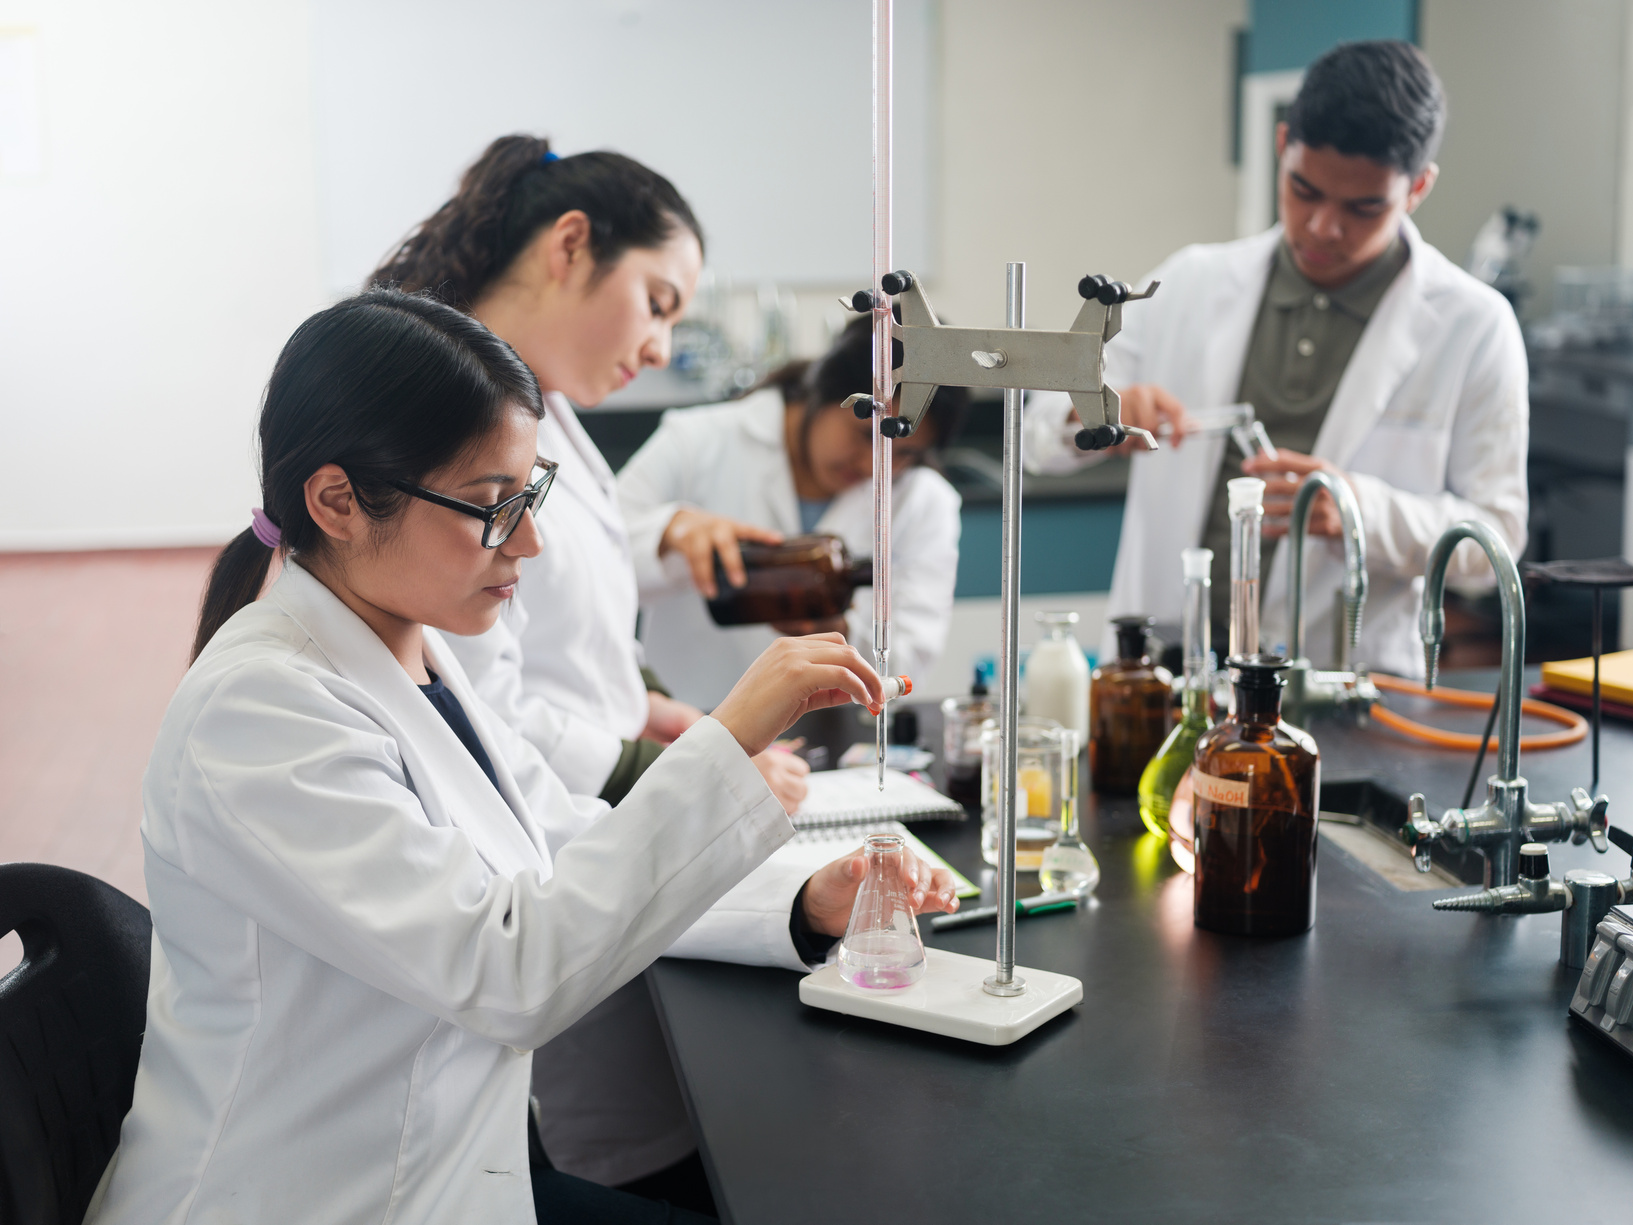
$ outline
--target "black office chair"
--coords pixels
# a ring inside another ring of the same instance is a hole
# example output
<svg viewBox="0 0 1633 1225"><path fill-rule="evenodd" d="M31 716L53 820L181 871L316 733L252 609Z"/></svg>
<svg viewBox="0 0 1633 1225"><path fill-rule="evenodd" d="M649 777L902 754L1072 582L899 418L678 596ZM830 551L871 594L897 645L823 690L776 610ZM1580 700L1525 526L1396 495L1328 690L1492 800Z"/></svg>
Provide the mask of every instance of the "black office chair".
<svg viewBox="0 0 1633 1225"><path fill-rule="evenodd" d="M0 934L17 930L24 945L23 961L0 981L0 1221L22 1225L81 1225L85 1210L119 1138L122 1121L131 1104L146 1015L151 926L148 910L120 891L88 875L48 864L0 864Z"/></svg>

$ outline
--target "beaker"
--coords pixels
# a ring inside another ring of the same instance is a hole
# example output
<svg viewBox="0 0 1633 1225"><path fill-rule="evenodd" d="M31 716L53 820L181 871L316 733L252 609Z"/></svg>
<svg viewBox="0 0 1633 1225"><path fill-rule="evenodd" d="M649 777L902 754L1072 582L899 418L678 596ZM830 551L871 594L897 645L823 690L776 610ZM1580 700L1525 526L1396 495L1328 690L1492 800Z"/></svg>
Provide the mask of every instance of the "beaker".
<svg viewBox="0 0 1633 1225"><path fill-rule="evenodd" d="M1061 760L1067 745L1060 724L1054 720L1023 715L1018 721L1016 795L1016 871L1037 872L1041 866L1044 851L1060 837L1062 827ZM1001 734L996 720L988 720L982 730L982 858L990 865L999 866L999 777L1002 761ZM1075 756L1075 736L1071 742Z"/></svg>
<svg viewBox="0 0 1633 1225"><path fill-rule="evenodd" d="M872 834L865 837L866 875L857 896L838 957L841 975L849 984L866 989L891 989L909 986L923 976L926 957L911 903L910 884L903 874L905 842L899 834Z"/></svg>

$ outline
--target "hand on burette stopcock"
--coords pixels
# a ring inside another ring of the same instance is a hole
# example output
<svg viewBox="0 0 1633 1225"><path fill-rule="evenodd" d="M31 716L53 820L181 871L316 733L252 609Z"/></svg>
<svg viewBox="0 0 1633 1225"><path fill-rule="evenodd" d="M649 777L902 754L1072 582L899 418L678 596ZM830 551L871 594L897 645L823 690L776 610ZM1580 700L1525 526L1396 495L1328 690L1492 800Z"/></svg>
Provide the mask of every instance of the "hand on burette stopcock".
<svg viewBox="0 0 1633 1225"><path fill-rule="evenodd" d="M1286 536L1294 498L1305 477L1314 471L1324 471L1348 481L1347 476L1331 462L1278 447L1275 460L1262 455L1243 461L1242 470L1245 475L1262 478L1266 483L1263 503L1265 516L1263 531L1264 537L1273 538ZM1336 537L1342 535L1342 522L1336 503L1327 490L1321 489L1311 506L1307 527L1308 535Z"/></svg>
<svg viewBox="0 0 1633 1225"><path fill-rule="evenodd" d="M688 563L695 587L707 600L718 596L714 561L717 555L728 582L740 588L747 580L738 542L744 540L773 544L782 543L783 537L781 533L691 507L682 507L672 516L661 537L658 551L660 558L673 552L681 554Z"/></svg>
<svg viewBox="0 0 1633 1225"><path fill-rule="evenodd" d="M727 728L751 757L765 751L784 730L805 713L854 701L877 715L885 697L879 676L841 634L834 633L800 637L786 637L775 640L750 667L713 712L714 718Z"/></svg>

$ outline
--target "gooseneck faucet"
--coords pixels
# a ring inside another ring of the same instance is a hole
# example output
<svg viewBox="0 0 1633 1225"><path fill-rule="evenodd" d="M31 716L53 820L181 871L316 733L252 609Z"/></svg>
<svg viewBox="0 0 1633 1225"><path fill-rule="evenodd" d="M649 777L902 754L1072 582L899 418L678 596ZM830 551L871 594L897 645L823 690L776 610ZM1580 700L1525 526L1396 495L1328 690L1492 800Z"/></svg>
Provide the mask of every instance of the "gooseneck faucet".
<svg viewBox="0 0 1633 1225"><path fill-rule="evenodd" d="M1282 709L1297 723L1318 709L1345 708L1367 711L1379 695L1364 669L1357 669L1352 660L1358 645L1367 588L1365 536L1358 504L1348 483L1339 475L1315 470L1304 479L1295 498L1287 530L1290 561L1288 588L1288 656L1292 662L1286 675ZM1304 652L1304 549L1310 512L1316 496L1324 489L1332 496L1340 514L1345 560L1345 577L1343 591L1343 626L1338 671L1316 671Z"/></svg>
<svg viewBox="0 0 1633 1225"><path fill-rule="evenodd" d="M1438 678L1439 657L1445 626L1443 603L1446 572L1455 547L1465 539L1476 541L1486 554L1496 574L1502 622L1499 741L1496 773L1488 778L1485 803L1470 809L1448 809L1437 822L1429 818L1422 793L1410 797L1408 823L1400 830L1420 872L1430 871L1430 848L1435 844L1480 849L1486 862L1484 893L1434 903L1438 909L1477 909L1507 912L1559 909L1546 890L1529 900L1508 896L1519 883L1521 847L1528 843L1591 840L1599 852L1607 851L1607 798L1591 798L1583 788L1573 789L1569 800L1540 804L1529 801L1526 781L1519 773L1521 711L1526 628L1520 576L1507 543L1488 525L1466 519L1447 529L1432 548L1427 567L1419 631L1425 650L1426 687L1433 688Z"/></svg>

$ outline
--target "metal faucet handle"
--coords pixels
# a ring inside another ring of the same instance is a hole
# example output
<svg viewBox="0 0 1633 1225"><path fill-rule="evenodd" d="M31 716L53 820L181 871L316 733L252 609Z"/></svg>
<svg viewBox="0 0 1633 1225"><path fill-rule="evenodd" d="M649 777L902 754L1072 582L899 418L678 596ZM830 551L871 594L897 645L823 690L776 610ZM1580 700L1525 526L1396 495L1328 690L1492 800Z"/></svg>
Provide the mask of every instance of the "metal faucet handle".
<svg viewBox="0 0 1633 1225"><path fill-rule="evenodd" d="M1571 790L1569 801L1574 817L1571 841L1576 846L1590 839L1596 851L1604 853L1608 852L1608 797L1602 794L1592 798L1585 789L1578 787Z"/></svg>
<svg viewBox="0 0 1633 1225"><path fill-rule="evenodd" d="M1408 822L1400 829L1400 836L1412 852L1414 865L1419 873L1428 873L1431 869L1431 845L1440 840L1444 832L1442 826L1428 818L1425 798L1422 793L1413 793L1408 800Z"/></svg>

